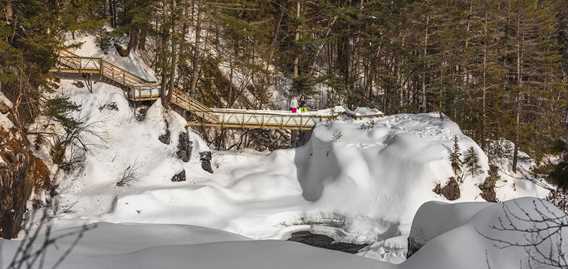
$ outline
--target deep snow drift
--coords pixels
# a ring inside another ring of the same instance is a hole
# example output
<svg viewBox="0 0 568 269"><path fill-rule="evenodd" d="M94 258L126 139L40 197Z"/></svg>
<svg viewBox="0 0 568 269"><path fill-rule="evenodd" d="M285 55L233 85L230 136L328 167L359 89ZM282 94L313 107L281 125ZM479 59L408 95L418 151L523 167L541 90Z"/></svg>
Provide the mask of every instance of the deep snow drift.
<svg viewBox="0 0 568 269"><path fill-rule="evenodd" d="M372 122L342 121L317 126L309 143L301 148L264 153L256 152L213 152L214 175L202 170L198 153L209 149L197 134L185 129L185 120L175 112L165 112L158 101L150 107L143 121L138 121L120 89L103 83L96 83L92 94L85 88L77 88L71 81L63 80L58 93L68 96L83 107L76 117L87 122L90 131L82 137L90 149L86 154L84 167L60 179L60 206L65 212L58 217L59 226L76 225L85 221L92 222L181 224L202 226L227 231L255 239L285 239L294 231L311 229L345 242L363 242L374 244L363 251L361 255L394 262L403 262L406 248L406 240L414 214L425 201L445 199L431 191L436 183L445 183L452 174L448 156L453 137L457 135L462 150L473 146L480 156L482 169L487 170L487 159L476 144L461 132L458 126L447 118L441 119L437 113L412 115L406 114L383 117ZM501 200L524 196L544 196L547 191L526 180L503 175L504 180L498 183L497 194ZM485 179L485 173L476 177L466 176L459 201L482 201L477 185ZM191 161L185 164L175 155L179 133L188 131L194 147ZM132 168L135 179L125 186L117 187L117 183L128 167ZM166 119L171 133L171 143L167 146L157 139L166 129ZM171 178L182 170L186 170L187 182L170 182ZM47 156L45 148L40 156Z"/></svg>
<svg viewBox="0 0 568 269"><path fill-rule="evenodd" d="M563 213L550 204L530 198L507 201L503 204L485 203L448 204L437 202L432 202L422 206L412 226L411 236L425 245L408 260L397 265L376 261L339 252L315 248L288 241L264 241L248 240L235 234L193 226L173 225L112 224L100 223L97 228L88 231L59 268L103 269L108 268L134 269L157 268L198 268L202 269L217 268L315 268L440 269L481 269L494 268L507 269L530 268L551 268L529 259L527 252L536 249L519 247L501 248L494 240L503 240L523 244L533 239L525 233L513 232L499 232L491 227L500 225L508 215L522 218L511 218L511 223L520 229L545 226L539 224L535 226L522 220L525 213L533 217L546 216L552 218ZM57 259L74 241L72 237L60 241L57 249L50 249L47 256L47 265L53 264ZM0 257L8 261L18 245L18 241L4 242L5 247ZM568 236L568 231L564 230L538 247L547 252L550 242L559 243L559 236ZM59 230L52 236L57 236L70 230ZM558 254L558 248L554 248L552 254L553 260ZM565 251L568 246L564 242L560 247Z"/></svg>

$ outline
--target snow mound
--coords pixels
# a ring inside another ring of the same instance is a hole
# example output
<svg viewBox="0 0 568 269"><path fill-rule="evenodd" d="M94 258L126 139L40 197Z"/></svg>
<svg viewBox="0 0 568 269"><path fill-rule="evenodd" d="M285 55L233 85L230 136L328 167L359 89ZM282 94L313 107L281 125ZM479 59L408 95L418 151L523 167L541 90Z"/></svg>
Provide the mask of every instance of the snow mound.
<svg viewBox="0 0 568 269"><path fill-rule="evenodd" d="M426 269L451 268L477 269L486 268L500 268L504 269L523 268L557 268L541 263L561 259L558 253L565 253L568 248L568 244L559 238L568 236L568 230L561 229L555 234L553 229L545 229L542 233L520 232L524 230L533 230L546 227L559 221L565 223L568 217L561 211L548 202L532 198L522 198L498 204L477 203L461 204L446 204L435 202L425 204L419 211L414 219L410 236L411 241L421 241L426 244L403 264L408 268L422 268ZM535 247L507 246L508 243L520 245L532 244L543 240L542 244ZM545 254L540 257L539 251ZM550 219L550 221L540 221L544 219Z"/></svg>
<svg viewBox="0 0 568 269"><path fill-rule="evenodd" d="M425 201L441 199L431 191L437 182L444 183L453 174L448 158L453 137L457 136L462 148L473 147L480 156L482 168L487 170L487 159L479 147L468 137L462 134L458 126L449 120L442 120L435 114L421 114L419 115L398 115L381 118L372 124L351 122L336 122L330 125L316 127L310 142L295 155L295 163L298 168L298 179L302 187L305 199L334 210L339 210L345 214L363 215L403 225L403 229L408 229L412 218L420 205ZM477 200L479 192L475 185L482 181L482 176L472 178L467 178L463 186L462 200Z"/></svg>
<svg viewBox="0 0 568 269"><path fill-rule="evenodd" d="M95 229L87 231L70 254L58 268L134 268L138 269L153 268L194 268L198 269L219 268L332 268L421 269L453 269L457 268L472 269L500 268L504 269L529 268L551 268L529 259L527 248L521 247L500 248L495 240L523 243L533 239L520 232L499 232L492 228L509 219L512 225L521 229L544 226L538 223L528 223L523 220L525 213L537 218L545 214L550 217L565 216L562 212L550 204L533 198L523 198L499 204L483 203L468 203L448 204L436 202L428 203L421 207L413 222L411 237L420 236L426 240L424 246L406 261L396 265L335 251L320 249L293 242L272 240L266 241L249 240L240 236L216 230L192 226L178 225L161 225L119 224L99 223ZM53 264L66 249L73 244L75 237L69 237L58 241L58 248L49 249L45 265ZM19 241L0 241L4 246L0 258L8 261L18 246ZM549 243L558 243L564 254L568 247L566 243L558 240L559 236L568 236L568 232L564 229L541 246L543 250L548 250ZM74 227L53 231L53 237L73 231ZM553 248L552 259L557 258L559 248ZM44 241L40 237L36 243L40 244ZM507 215L520 217L507 219ZM532 262L532 267L527 264Z"/></svg>

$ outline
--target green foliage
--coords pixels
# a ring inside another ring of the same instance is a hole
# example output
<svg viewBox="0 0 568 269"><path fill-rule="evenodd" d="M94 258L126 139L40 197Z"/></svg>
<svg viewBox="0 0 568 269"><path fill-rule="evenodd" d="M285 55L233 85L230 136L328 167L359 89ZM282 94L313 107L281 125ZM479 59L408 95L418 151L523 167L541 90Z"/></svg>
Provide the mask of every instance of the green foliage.
<svg viewBox="0 0 568 269"><path fill-rule="evenodd" d="M459 141L457 135L453 137L453 144L452 149L449 156L450 163L452 168L455 175L460 178L460 182L461 180L462 167L461 154L459 145Z"/></svg>
<svg viewBox="0 0 568 269"><path fill-rule="evenodd" d="M465 152L464 157L463 164L465 165L467 172L473 176L479 175L481 172L481 167L479 163L479 157L477 153L473 147L471 147Z"/></svg>
<svg viewBox="0 0 568 269"><path fill-rule="evenodd" d="M548 180L560 189L563 190L567 190L568 188L568 161L563 161L556 165L550 174Z"/></svg>
<svg viewBox="0 0 568 269"><path fill-rule="evenodd" d="M70 114L74 112L80 111L81 106L76 104L69 100L69 97L56 97L46 101L46 108L44 112L45 116L51 117L61 123L67 132L71 132L73 130L78 128L81 124L81 122L73 118Z"/></svg>

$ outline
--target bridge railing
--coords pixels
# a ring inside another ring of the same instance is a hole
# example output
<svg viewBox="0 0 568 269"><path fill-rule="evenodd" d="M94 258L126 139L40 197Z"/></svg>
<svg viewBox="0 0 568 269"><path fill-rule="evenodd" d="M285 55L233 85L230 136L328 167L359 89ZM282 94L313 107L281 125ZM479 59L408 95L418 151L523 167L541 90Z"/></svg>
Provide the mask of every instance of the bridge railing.
<svg viewBox="0 0 568 269"><path fill-rule="evenodd" d="M331 121L337 119L338 115L324 115L312 113L292 113L285 111L254 111L227 109L214 109L206 111L192 111L197 117L202 118L207 114L214 114L218 119L218 123L212 123L201 121L188 122L188 125L193 126L232 128L240 128L247 129L264 128L287 129L310 130L319 122Z"/></svg>

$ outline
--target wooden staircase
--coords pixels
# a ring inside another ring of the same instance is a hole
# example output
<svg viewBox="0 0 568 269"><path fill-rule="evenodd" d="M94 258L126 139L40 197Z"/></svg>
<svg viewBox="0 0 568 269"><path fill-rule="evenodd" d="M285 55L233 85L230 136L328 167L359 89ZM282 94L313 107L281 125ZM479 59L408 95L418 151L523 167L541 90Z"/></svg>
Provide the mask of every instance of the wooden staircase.
<svg viewBox="0 0 568 269"><path fill-rule="evenodd" d="M132 101L152 101L160 98L160 83L149 81L127 70L105 60L97 57L85 57L77 55L68 50L61 50L59 54L58 60L55 68L49 71L56 74L85 75L93 75L98 76L101 81L122 88L127 94L128 98ZM181 90L176 88L172 94L172 103L181 108L190 112L195 112L192 114L210 123L217 123L218 119L215 115L211 114L213 111L205 105L192 98Z"/></svg>

